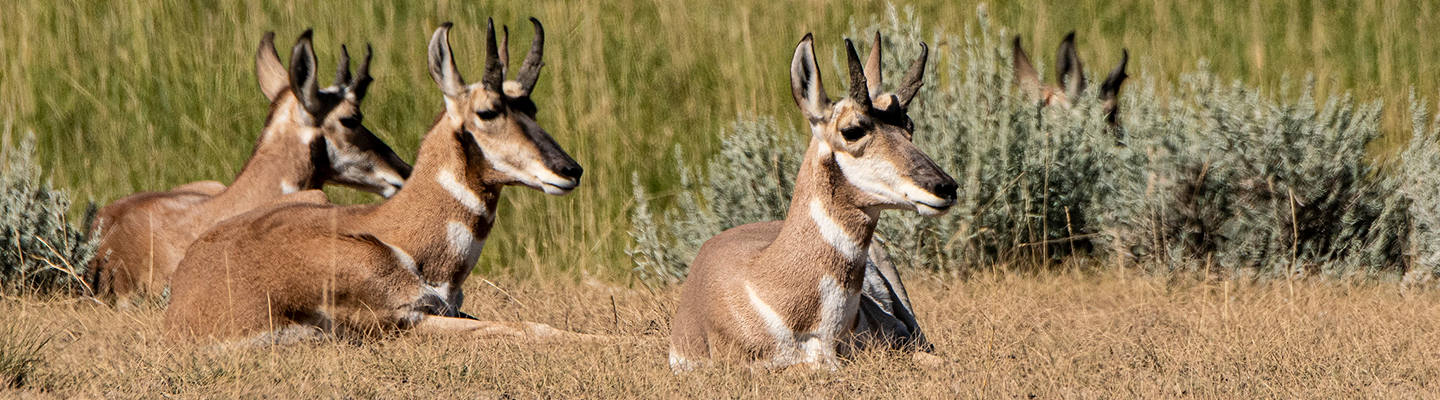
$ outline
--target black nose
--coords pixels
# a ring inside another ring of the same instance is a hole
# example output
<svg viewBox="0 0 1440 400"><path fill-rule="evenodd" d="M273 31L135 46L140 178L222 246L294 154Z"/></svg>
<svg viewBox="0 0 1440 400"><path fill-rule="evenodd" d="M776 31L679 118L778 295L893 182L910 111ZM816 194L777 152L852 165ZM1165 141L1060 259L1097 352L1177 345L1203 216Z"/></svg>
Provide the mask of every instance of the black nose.
<svg viewBox="0 0 1440 400"><path fill-rule="evenodd" d="M947 177L947 178L935 183L930 189L933 194L947 200L954 200L957 196L958 185L954 180Z"/></svg>
<svg viewBox="0 0 1440 400"><path fill-rule="evenodd" d="M558 172L562 176L573 179L578 180L580 179L583 173L583 168L579 165L575 163L569 163L569 164L562 166Z"/></svg>

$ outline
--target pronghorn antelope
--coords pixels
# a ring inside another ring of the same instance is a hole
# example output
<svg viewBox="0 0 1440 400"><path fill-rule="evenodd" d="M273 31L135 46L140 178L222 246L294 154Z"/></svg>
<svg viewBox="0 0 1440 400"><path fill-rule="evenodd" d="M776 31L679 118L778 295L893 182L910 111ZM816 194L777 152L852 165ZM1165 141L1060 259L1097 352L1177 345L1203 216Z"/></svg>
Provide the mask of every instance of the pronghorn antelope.
<svg viewBox="0 0 1440 400"><path fill-rule="evenodd" d="M308 30L299 37L292 51L290 70L282 67L273 44L273 33L265 33L256 56L257 77L263 93L271 102L269 115L253 153L229 188L219 182L204 181L183 185L168 192L139 193L116 201L99 211L100 244L89 272L89 283L101 297L118 298L135 294L160 295L189 244L218 222L263 205L291 192L319 188L328 181L387 196L397 192L412 168L361 124L360 106L371 79L369 72L371 55L367 45L367 53L356 74L351 76L348 55L343 46L334 86L321 89L317 83L317 63L311 41L312 32Z"/></svg>
<svg viewBox="0 0 1440 400"><path fill-rule="evenodd" d="M796 181L792 202L785 220L747 224L726 231L704 242L692 265L672 325L670 364L675 370L685 370L706 359L746 360L770 368L803 363L816 367L836 367L838 355L865 346L864 335L871 324L861 325L862 289L870 245L881 209L908 209L929 216L943 214L955 201L957 183L911 143L913 125L907 114L910 102L921 87L927 49L911 65L895 93L883 93L878 48L873 50L867 63L862 66L851 42L846 40L850 83L849 96L833 103L827 96L815 60L812 36L808 33L796 47L790 70L792 95L811 128L812 136Z"/></svg>
<svg viewBox="0 0 1440 400"><path fill-rule="evenodd" d="M1074 101L1078 100L1086 87L1083 66L1074 46L1075 31L1067 34L1057 49L1056 61L1056 76L1058 86L1044 85L1021 45L1021 37L1016 34L1012 45L1013 69L1016 82L1030 99L1042 105L1056 105L1069 109ZM1128 49L1122 49L1122 60L1110 73L1101 86L1101 97L1107 123L1113 128L1118 126L1118 94L1122 84L1128 76L1125 71L1128 61Z"/></svg>
<svg viewBox="0 0 1440 400"><path fill-rule="evenodd" d="M423 140L414 171L405 188L383 204L352 206L300 203L281 204L261 208L218 225L192 245L176 273L165 323L171 335L225 339L248 337L267 343L328 335L353 338L406 329L440 334L531 339L582 339L595 337L563 331L542 324L490 322L461 318L462 288L491 231L501 190L506 186L520 186L564 196L578 185L583 170L535 121L536 108L530 97L541 71L544 36L540 22L532 18L536 36L515 80L505 81L506 58L497 48L493 20L488 29L485 73L479 83L467 85L457 71L448 42L449 22L437 29L429 42L429 71L443 94L445 108Z"/></svg>

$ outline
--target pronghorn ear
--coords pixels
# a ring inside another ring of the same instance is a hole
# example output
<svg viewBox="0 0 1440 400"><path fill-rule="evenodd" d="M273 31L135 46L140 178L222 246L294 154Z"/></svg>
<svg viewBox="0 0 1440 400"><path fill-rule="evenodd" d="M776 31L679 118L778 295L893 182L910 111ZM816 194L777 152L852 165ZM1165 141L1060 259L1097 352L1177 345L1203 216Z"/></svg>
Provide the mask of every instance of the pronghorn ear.
<svg viewBox="0 0 1440 400"><path fill-rule="evenodd" d="M1056 64L1057 80L1066 93L1067 99L1074 101L1079 99L1079 95L1085 88L1083 67L1074 46L1075 31L1071 31L1065 37L1057 49Z"/></svg>
<svg viewBox="0 0 1440 400"><path fill-rule="evenodd" d="M343 88L351 81L350 62L347 46L342 44L342 50L337 65L337 70L334 81L334 85L338 88Z"/></svg>
<svg viewBox="0 0 1440 400"><path fill-rule="evenodd" d="M829 113L830 101L827 97L815 59L813 47L813 34L807 33L795 50L790 70L790 77L793 97L805 117L813 123L827 119Z"/></svg>
<svg viewBox="0 0 1440 400"><path fill-rule="evenodd" d="M895 94L900 103L900 108L908 108L915 96L923 85L924 70L928 59L928 47L924 42L920 42L921 50L917 58L911 65L902 79L900 85Z"/></svg>
<svg viewBox="0 0 1440 400"><path fill-rule="evenodd" d="M277 98L282 91L291 85L285 69L281 64L274 46L274 32L266 32L263 36L256 54L255 58L257 79L263 94L272 102Z"/></svg>
<svg viewBox="0 0 1440 400"><path fill-rule="evenodd" d="M1031 63L1027 55L1023 49L1020 35L1014 37L1012 48L1013 68L1014 78L1021 90L1029 97L1031 101L1039 101L1041 96L1041 85L1038 73Z"/></svg>
<svg viewBox="0 0 1440 400"><path fill-rule="evenodd" d="M868 84L868 91L871 98L879 96L883 91L882 85L883 79L881 60L881 37L878 30L875 35L873 45L867 60L865 64L864 75Z"/></svg>
<svg viewBox="0 0 1440 400"><path fill-rule="evenodd" d="M492 18L487 23L486 50L486 61L484 73L482 77L482 84L486 90L499 93L503 93L504 69L504 64L501 60L500 57Z"/></svg>
<svg viewBox="0 0 1440 400"><path fill-rule="evenodd" d="M465 84L463 78L457 70L448 41L448 32L454 24L447 22L441 25L434 33L428 45L428 67L432 77L446 97L457 98L465 93Z"/></svg>
<svg viewBox="0 0 1440 400"><path fill-rule="evenodd" d="M312 39L313 31L308 28L299 38L292 51L289 74L291 88L307 112L314 116L319 116L324 112L322 103L319 96L316 72L317 61L313 49Z"/></svg>

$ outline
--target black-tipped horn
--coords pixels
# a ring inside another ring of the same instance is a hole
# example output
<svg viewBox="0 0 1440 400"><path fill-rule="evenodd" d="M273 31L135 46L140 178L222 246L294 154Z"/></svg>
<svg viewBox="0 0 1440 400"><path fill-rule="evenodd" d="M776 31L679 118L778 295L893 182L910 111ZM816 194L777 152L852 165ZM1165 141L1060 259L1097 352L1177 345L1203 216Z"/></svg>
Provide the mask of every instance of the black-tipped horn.
<svg viewBox="0 0 1440 400"><path fill-rule="evenodd" d="M924 72L928 57L928 46L923 42L920 43L921 49L920 54L916 60L911 65L902 79L896 94L902 108L908 107L920 89L923 85Z"/></svg>
<svg viewBox="0 0 1440 400"><path fill-rule="evenodd" d="M534 36L530 50L525 59L519 71L516 79L526 94L530 93L538 81L539 75L544 64L542 59L545 38L543 26L538 19L531 17L529 19L535 30Z"/></svg>
<svg viewBox="0 0 1440 400"><path fill-rule="evenodd" d="M373 80L369 72L369 69L373 54L371 45L367 42L365 56L357 71L357 73L353 79L349 84L350 90L355 96L357 100L363 99L369 86Z"/></svg>
<svg viewBox="0 0 1440 400"><path fill-rule="evenodd" d="M485 89L489 91L500 92L503 90L504 73L504 67L499 55L494 26L493 19L489 19L487 23L486 46L486 63L482 83Z"/></svg>
<svg viewBox="0 0 1440 400"><path fill-rule="evenodd" d="M1122 60L1110 73L1102 85L1102 99L1112 99L1117 96L1121 86L1128 77L1126 70L1128 62L1128 49L1122 49Z"/></svg>
<svg viewBox="0 0 1440 400"><path fill-rule="evenodd" d="M347 47L342 44L342 50L337 64L338 64L336 75L334 81L334 86L339 87L343 87L349 84L352 80L350 72L350 60Z"/></svg>
<svg viewBox="0 0 1440 400"><path fill-rule="evenodd" d="M861 106L863 110L867 110L871 108L871 101L868 91L868 85L864 70L864 66L861 62L851 40L845 39L849 73L851 81L849 91L849 96L852 101Z"/></svg>

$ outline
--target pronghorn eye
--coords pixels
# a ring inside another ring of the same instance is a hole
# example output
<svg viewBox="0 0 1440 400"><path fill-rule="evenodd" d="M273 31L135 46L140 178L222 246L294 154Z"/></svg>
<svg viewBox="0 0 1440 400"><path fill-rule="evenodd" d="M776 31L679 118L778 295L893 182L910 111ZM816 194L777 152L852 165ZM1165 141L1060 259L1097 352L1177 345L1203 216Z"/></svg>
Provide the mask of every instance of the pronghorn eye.
<svg viewBox="0 0 1440 400"><path fill-rule="evenodd" d="M357 114L355 115L347 116L339 119L340 124L347 128L353 129L358 127L361 125L363 118L361 115Z"/></svg>
<svg viewBox="0 0 1440 400"><path fill-rule="evenodd" d="M491 109L489 110L476 111L476 115L483 120L490 120L495 118L499 116L499 111Z"/></svg>
<svg viewBox="0 0 1440 400"><path fill-rule="evenodd" d="M861 127L852 127L841 130L841 134L844 139L849 142L853 142L860 139L864 137L868 131Z"/></svg>

